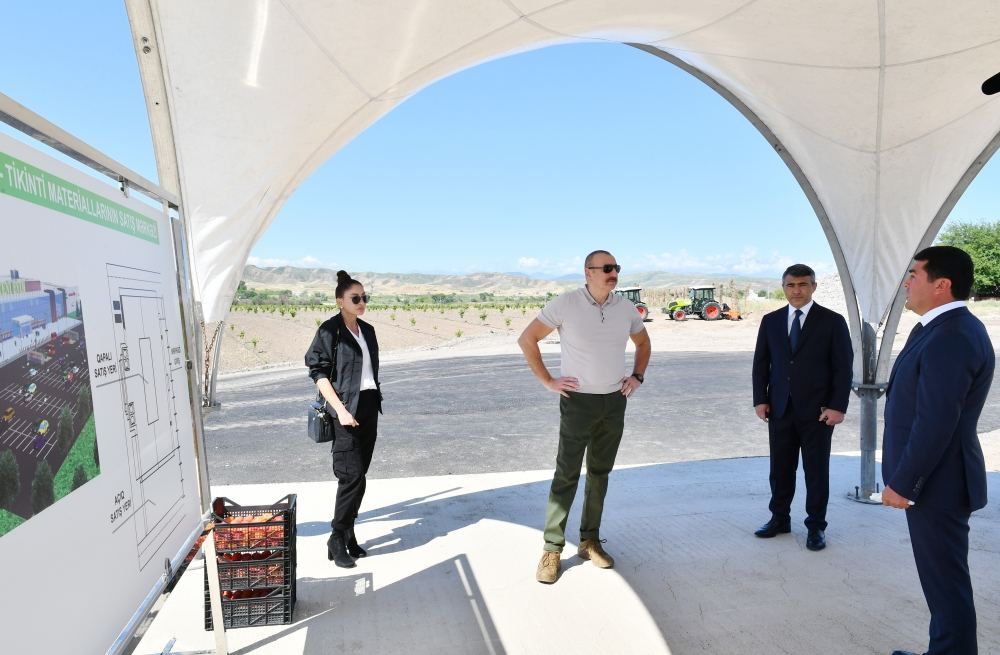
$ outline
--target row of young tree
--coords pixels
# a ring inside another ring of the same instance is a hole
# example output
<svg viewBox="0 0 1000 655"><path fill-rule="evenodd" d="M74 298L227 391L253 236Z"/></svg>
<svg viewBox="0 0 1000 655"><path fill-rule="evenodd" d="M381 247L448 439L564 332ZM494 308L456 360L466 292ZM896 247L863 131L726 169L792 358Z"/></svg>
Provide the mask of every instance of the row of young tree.
<svg viewBox="0 0 1000 655"><path fill-rule="evenodd" d="M13 452L8 449L0 453L0 508L10 510L20 491L20 470ZM43 460L37 465L31 487L31 505L33 514L37 514L51 505L55 502L55 478L50 466L47 461ZM89 480L82 463L75 468L71 489L75 490ZM97 447L94 451L95 463L99 465Z"/></svg>
<svg viewBox="0 0 1000 655"><path fill-rule="evenodd" d="M61 410L57 422L54 447L67 453L75 436L84 425L76 423L90 416L92 412L92 398L89 386L84 386L79 393L76 414L66 405ZM13 452L9 448L0 453L0 508L10 509L21 490L20 484L21 476L20 468ZM37 465L32 483L31 494L33 513L38 513L50 505L55 501L54 474L48 462L44 460ZM85 470L80 464L74 472L72 487L73 491L86 482L87 478ZM99 466L98 453L95 445L94 454L95 463Z"/></svg>
<svg viewBox="0 0 1000 655"><path fill-rule="evenodd" d="M314 305L322 305L331 300L326 293L317 291L310 294L296 295L291 289L254 289L247 287L244 281L240 281L232 304L247 305L273 305L277 306Z"/></svg>
<svg viewBox="0 0 1000 655"><path fill-rule="evenodd" d="M448 309L472 305L495 308L500 306L517 307L545 302L555 296L552 292L536 296L499 296L491 292L481 292L477 294L437 293L414 295L372 295L370 309L436 309L443 306ZM241 280L234 296L231 310L253 313L278 313L282 316L289 314L293 319L298 311L328 311L335 299L325 293L317 291L310 294L296 295L291 289L251 289Z"/></svg>
<svg viewBox="0 0 1000 655"><path fill-rule="evenodd" d="M368 311L400 311L443 312L453 310L463 311L471 309L476 311L495 310L501 313L508 310L526 310L534 308L540 308L544 305L545 299L523 299L519 301L502 301L492 302L466 301L450 303L426 302L417 302L406 298L404 302L373 300L367 306ZM333 305L302 305L296 306L274 305L251 305L234 303L231 307L231 311L257 314L262 313L278 314L282 317L287 315L294 319L301 312L310 311L328 314L336 310Z"/></svg>

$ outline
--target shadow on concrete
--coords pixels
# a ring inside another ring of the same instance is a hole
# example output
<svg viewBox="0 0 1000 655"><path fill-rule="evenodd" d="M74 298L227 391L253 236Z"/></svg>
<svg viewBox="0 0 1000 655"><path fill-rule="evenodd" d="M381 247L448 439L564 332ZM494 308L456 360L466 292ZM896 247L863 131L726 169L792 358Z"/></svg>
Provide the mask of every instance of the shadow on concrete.
<svg viewBox="0 0 1000 655"><path fill-rule="evenodd" d="M852 485L839 482L859 470L858 457L833 456L831 466L843 473L832 481L827 550L818 554L805 549L804 488L801 472L793 512L793 534L770 540L754 539L752 531L768 518L767 458L758 458L641 466L616 470L612 476L602 532L607 548L618 560L616 574L628 584L657 626L670 653L705 652L817 652L832 644L846 644L835 652L881 653L903 646L919 648L926 639L927 616L911 557L904 515L882 507L859 504L846 498ZM540 530L549 484L548 480L457 495L455 486L367 511L359 517L359 534L367 525L391 520L395 527L364 544L372 557L421 547L483 521L497 521ZM973 517L971 559L978 592L985 651L1000 652L1000 643L995 608L1000 600L997 584L984 582L983 573L999 564L995 544L1000 532L995 504ZM575 556L582 483L570 517L560 583L586 562ZM519 578L531 580L535 560L530 557L518 562L497 562ZM434 567L416 576L418 589L440 572ZM902 608L892 615L881 609L898 604ZM1000 475L991 473L989 482L996 486ZM534 546L541 553L540 535Z"/></svg>
<svg viewBox="0 0 1000 655"><path fill-rule="evenodd" d="M452 516L451 512L440 512L440 507L433 503L447 503L449 499L433 500L433 499L460 491L460 487L453 487L436 493L414 498L386 507L360 513L356 523L356 532L363 532L365 523L379 521L404 521L406 524L377 538L363 541L361 545L368 550L370 556L384 555L407 549L420 547L432 539L445 536L452 530L461 526L450 522L434 520L430 523L428 517Z"/></svg>
<svg viewBox="0 0 1000 655"><path fill-rule="evenodd" d="M329 534L331 530L331 525L329 521L311 521L307 522L297 522L297 534L299 538L306 537L312 537Z"/></svg>
<svg viewBox="0 0 1000 655"><path fill-rule="evenodd" d="M438 653L456 652L455 647L460 644L462 653L500 655L506 653L467 558L460 555L430 566L419 573L379 589L374 588L372 573L351 574L337 578L302 578L298 580L298 599L295 612L296 623L245 648L233 651L233 655L242 655L275 646L294 633L305 632L304 647L295 651L310 655L323 655L330 653L334 644L343 644L342 650L353 652L393 652ZM414 596L425 600L415 612Z"/></svg>
<svg viewBox="0 0 1000 655"><path fill-rule="evenodd" d="M899 647L920 652L926 643L928 616L915 571L903 512L849 501L861 465L858 456L833 455L826 550L817 553L806 550L801 472L791 534L756 540L752 531L768 517L768 458L728 459L619 468L612 474L602 530L606 548L617 559L615 570L600 570L575 556L580 497L571 510L562 575L555 585L538 585L533 574L542 548L541 527L550 479L547 471L371 480L357 533L371 554L354 569L338 569L325 559L326 514L335 482L299 484L299 593L294 625L231 631L229 644L236 653L532 653L536 652L701 654L706 653L792 653L885 654ZM979 614L980 652L1000 653L1000 509L994 492L989 506L972 517L970 562ZM211 635L170 609L172 596L162 616L182 651L208 645ZM274 485L252 485L212 490L246 502L275 495ZM1000 489L1000 473L989 473L990 489Z"/></svg>

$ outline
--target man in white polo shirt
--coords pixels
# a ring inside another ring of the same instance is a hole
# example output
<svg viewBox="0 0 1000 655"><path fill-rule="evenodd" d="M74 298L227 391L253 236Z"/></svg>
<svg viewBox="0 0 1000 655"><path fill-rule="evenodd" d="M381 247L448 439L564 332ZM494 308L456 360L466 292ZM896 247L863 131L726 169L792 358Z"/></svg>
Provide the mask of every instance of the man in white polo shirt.
<svg viewBox="0 0 1000 655"><path fill-rule="evenodd" d="M532 371L547 389L560 394L560 434L555 473L549 495L545 522L543 555L536 572L538 582L550 584L557 580L560 569L560 555L565 545L565 530L568 514L577 489L585 452L587 459L587 474L580 526L579 556L602 568L613 568L614 560L603 549L599 531L608 481L622 436L627 398L639 388L651 355L650 341L640 316L631 302L613 293L621 268L609 251L597 250L587 256L585 262L585 286L552 299L523 332L518 342ZM543 363L538 343L555 329L559 331L561 347L561 377L553 377ZM625 363L625 347L630 337L636 348L632 373L628 374Z"/></svg>

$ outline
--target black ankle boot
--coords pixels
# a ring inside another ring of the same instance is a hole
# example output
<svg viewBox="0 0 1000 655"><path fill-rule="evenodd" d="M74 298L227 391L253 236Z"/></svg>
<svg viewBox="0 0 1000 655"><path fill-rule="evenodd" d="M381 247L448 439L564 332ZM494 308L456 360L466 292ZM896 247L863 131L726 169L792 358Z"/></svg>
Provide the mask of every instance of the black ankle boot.
<svg viewBox="0 0 1000 655"><path fill-rule="evenodd" d="M354 528L352 527L346 531L346 547L349 554L355 558L361 558L367 556L367 551L359 545L355 535Z"/></svg>
<svg viewBox="0 0 1000 655"><path fill-rule="evenodd" d="M336 566L343 568L350 568L355 567L355 563L346 550L345 534L335 530L328 540L328 559L334 562Z"/></svg>

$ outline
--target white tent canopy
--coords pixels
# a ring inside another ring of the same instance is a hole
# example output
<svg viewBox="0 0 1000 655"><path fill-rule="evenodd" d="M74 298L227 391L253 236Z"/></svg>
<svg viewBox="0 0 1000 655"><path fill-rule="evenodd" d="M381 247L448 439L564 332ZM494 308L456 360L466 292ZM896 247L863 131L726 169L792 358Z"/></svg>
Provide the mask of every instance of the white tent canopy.
<svg viewBox="0 0 1000 655"><path fill-rule="evenodd" d="M126 0L142 69L162 185L180 194L191 227L195 283L206 322L224 319L251 248L298 185L345 144L406 97L438 79L493 58L560 43L607 40L635 45L697 75L741 110L775 146L807 193L825 230L845 286L856 343L861 321L877 325L887 317L913 252L930 242L958 197L1000 143L1000 98L983 96L979 85L1000 69L1000 5L994 0L970 0L959 5L931 0L839 0L835 2L794 2L785 0L253 0Z"/></svg>

